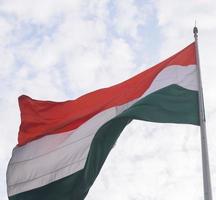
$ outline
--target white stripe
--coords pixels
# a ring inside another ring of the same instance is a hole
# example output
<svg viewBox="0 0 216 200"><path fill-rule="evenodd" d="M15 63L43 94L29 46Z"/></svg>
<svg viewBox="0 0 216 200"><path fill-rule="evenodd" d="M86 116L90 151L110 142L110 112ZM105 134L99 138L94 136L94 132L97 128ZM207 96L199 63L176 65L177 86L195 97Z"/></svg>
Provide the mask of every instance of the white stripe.
<svg viewBox="0 0 216 200"><path fill-rule="evenodd" d="M128 108L140 99L160 89L172 84L176 84L190 90L198 90L197 81L196 68L195 64L187 67L177 66L172 66L168 67L158 74L148 90L140 97L123 105L108 109L96 115L75 130L60 134L52 134L31 142L23 146L14 148L12 156L8 166L7 176L8 194L9 196L36 188L47 184L79 171L84 167L91 143L94 136L97 131L102 125Z"/></svg>
<svg viewBox="0 0 216 200"><path fill-rule="evenodd" d="M73 132L74 133L69 132L62 134L57 134L49 135L37 140L31 142L21 147L15 148L12 158L9 165L7 173L8 175L7 181L8 187L8 194L11 195L32 189L49 183L76 172L83 168L87 157L91 142L96 132L104 123L117 115L115 107L114 107L98 114L94 117L89 120ZM49 151L47 151L46 146L48 147Z"/></svg>

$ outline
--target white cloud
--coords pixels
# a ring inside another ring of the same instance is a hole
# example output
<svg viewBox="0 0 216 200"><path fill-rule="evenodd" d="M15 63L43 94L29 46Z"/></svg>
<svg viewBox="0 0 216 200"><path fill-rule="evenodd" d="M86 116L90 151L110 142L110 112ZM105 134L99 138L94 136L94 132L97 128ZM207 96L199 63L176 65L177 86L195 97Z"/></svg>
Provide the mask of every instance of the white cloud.
<svg viewBox="0 0 216 200"><path fill-rule="evenodd" d="M199 135L197 134L198 128L193 126L171 125L164 125L152 123L135 121L127 127L119 139L102 169L101 174L97 179L96 183L91 190L89 196L89 200L99 199L102 192L107 194L102 198L106 200L111 198L116 200L123 197L127 200L134 199L162 199L167 200L185 198L192 199L196 199L202 195L202 185L200 154Z"/></svg>
<svg viewBox="0 0 216 200"><path fill-rule="evenodd" d="M117 31L120 35L128 35L135 39L139 38L139 36L137 32L138 30L138 26L143 25L146 23L146 19L149 11L148 10L149 7L148 6L140 7L135 4L133 0L130 0L126 1L114 1L116 12L115 16L113 18L114 20L114 24Z"/></svg>
<svg viewBox="0 0 216 200"><path fill-rule="evenodd" d="M104 87L128 78L134 66L134 54L127 40L116 37L113 31L109 29L113 22L109 19L110 16L109 1L34 1L18 0L16 1L2 1L0 9L0 26L2 30L0 36L1 46L0 57L2 61L0 68L1 90L0 105L1 115L1 129L4 139L1 140L1 146L3 149L0 154L1 163L4 163L0 167L1 178L0 189L0 199L6 199L6 192L5 177L6 167L11 154L11 150L16 143L19 123L19 113L17 101L17 97L23 93L39 99L62 100L70 98L74 98L83 93L100 87ZM133 28L136 33L137 25L133 25L131 19L129 23Z"/></svg>
<svg viewBox="0 0 216 200"><path fill-rule="evenodd" d="M0 11L7 14L15 17L19 19L20 20L30 20L35 23L40 23L44 24L45 23L49 23L49 20L54 16L62 14L60 13L69 12L75 12L79 10L81 5L82 1L76 0L71 1L69 0L64 0L60 1L56 0L45 0L41 1L27 0L7 0L1 2L1 6Z"/></svg>

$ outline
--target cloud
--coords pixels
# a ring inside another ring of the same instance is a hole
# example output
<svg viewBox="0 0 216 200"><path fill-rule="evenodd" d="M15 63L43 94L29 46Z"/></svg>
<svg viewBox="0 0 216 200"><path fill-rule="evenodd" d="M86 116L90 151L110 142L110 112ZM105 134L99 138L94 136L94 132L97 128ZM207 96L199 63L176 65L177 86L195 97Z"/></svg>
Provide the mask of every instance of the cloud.
<svg viewBox="0 0 216 200"><path fill-rule="evenodd" d="M149 8L146 6L138 7L134 2L133 0L129 0L127 1L115 1L113 7L114 7L116 11L114 16L112 16L114 21L114 25L116 30L119 35L126 35L133 38L134 39L138 39L139 37L138 31L137 27L138 27L145 24L148 12L147 8Z"/></svg>
<svg viewBox="0 0 216 200"><path fill-rule="evenodd" d="M56 16L62 13L68 12L73 11L71 12L75 12L79 11L82 1L76 0L72 1L66 0L62 0L61 2L57 0L44 0L42 6L42 1L24 0L10 0L8 1L2 1L1 3L1 7L0 9L2 13L7 15L13 17L17 18L22 21L26 21L30 20L34 23L38 23L45 24L49 23L53 16Z"/></svg>
<svg viewBox="0 0 216 200"><path fill-rule="evenodd" d="M128 126L119 139L108 158L95 184L90 191L88 200L99 199L102 192L107 194L102 197L106 200L111 198L116 200L123 198L127 200L136 199L179 199L185 197L186 193L188 198L194 199L202 195L202 176L200 172L201 168L200 158L199 135L197 135L198 128L191 126L182 127L181 125L167 125L154 123L134 121L133 123Z"/></svg>
<svg viewBox="0 0 216 200"><path fill-rule="evenodd" d="M137 28L144 24L139 21L142 17L141 9L138 10L131 1L127 3L127 8L133 7L125 16L129 21L124 21L124 28L119 28L119 24L118 20L112 21L111 17L112 13L109 1L52 1L48 0L42 1L36 1L17 0L15 1L1 1L0 14L0 25L1 29L0 38L1 43L0 52L0 57L2 61L0 66L1 94L0 98L1 122L0 126L3 136L0 144L3 149L0 154L1 163L3 163L0 167L1 180L0 187L0 199L6 199L6 190L5 177L6 167L11 154L11 150L16 144L18 130L20 121L17 101L17 97L23 93L37 99L63 100L75 98L84 93L102 87L106 87L130 77L135 67L135 57L130 42L127 38L126 32L133 29L130 34L135 40L139 35ZM122 5L115 5L115 15L120 15L120 10ZM115 34L119 31L119 35ZM133 46L137 46L135 42Z"/></svg>

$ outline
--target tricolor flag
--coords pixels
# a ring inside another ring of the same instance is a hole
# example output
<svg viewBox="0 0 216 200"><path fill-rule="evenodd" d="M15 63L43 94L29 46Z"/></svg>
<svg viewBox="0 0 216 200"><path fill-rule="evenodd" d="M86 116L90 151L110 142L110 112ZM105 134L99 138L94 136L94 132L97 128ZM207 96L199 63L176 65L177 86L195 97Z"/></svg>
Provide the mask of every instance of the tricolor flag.
<svg viewBox="0 0 216 200"><path fill-rule="evenodd" d="M23 96L19 97L19 104L21 112L21 122L18 139L18 144L14 149L7 170L7 185L8 195L10 200L83 200L97 177L103 164L116 141L127 124L136 119L154 122L171 123L178 123L199 125L198 87L197 68L196 64L195 43L192 43L181 51L162 62L135 76L123 82L113 86L95 91L82 96L76 99L63 102L56 102L35 100L27 96Z"/></svg>

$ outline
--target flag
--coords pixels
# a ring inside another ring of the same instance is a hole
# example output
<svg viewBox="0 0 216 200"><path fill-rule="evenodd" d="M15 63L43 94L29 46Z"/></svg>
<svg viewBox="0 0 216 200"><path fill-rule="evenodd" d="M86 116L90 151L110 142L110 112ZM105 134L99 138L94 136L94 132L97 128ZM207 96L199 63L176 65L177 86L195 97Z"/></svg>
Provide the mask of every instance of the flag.
<svg viewBox="0 0 216 200"><path fill-rule="evenodd" d="M119 84L106 88L100 89L82 96L76 99L63 102L43 101L33 99L27 96L19 96L19 104L21 112L21 123L18 138L18 144L14 149L7 170L7 188L9 200L80 200L84 199L100 171L102 166L114 144L125 127L129 123L134 119L149 121L153 122L191 124L199 125L198 87L197 68L196 64L195 43L191 44L171 57L139 74Z"/></svg>

